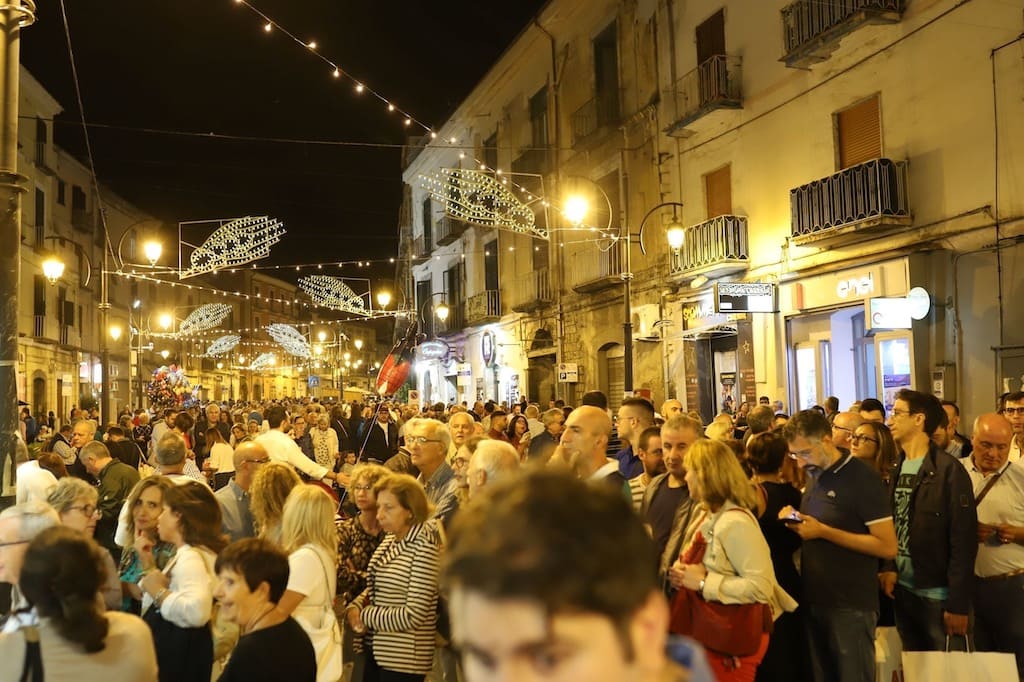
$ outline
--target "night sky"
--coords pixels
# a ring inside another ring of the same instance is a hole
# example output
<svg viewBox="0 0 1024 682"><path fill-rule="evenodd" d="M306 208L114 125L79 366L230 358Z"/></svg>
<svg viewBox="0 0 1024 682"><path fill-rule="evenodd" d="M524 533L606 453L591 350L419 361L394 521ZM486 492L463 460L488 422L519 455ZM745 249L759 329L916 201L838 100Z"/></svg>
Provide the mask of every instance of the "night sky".
<svg viewBox="0 0 1024 682"><path fill-rule="evenodd" d="M333 78L329 67L278 31L265 32L259 16L233 0L108 0L101 2L65 0L87 121L112 127L89 129L99 181L171 226L180 221L265 214L282 219L288 231L268 263L291 264L370 259L383 261L370 272L352 267L332 273L358 277L392 277L395 269L385 261L396 254L398 217L402 193L400 150L409 129L377 99L355 93L350 80ZM542 0L355 1L331 0L252 0L252 5L301 38L317 41L318 51L428 125L440 125L543 4ZM59 0L40 2L38 23L22 32L22 63L65 108L55 125L55 142L84 159L81 130ZM223 140L131 130L144 128L194 133L359 143L349 146Z"/></svg>

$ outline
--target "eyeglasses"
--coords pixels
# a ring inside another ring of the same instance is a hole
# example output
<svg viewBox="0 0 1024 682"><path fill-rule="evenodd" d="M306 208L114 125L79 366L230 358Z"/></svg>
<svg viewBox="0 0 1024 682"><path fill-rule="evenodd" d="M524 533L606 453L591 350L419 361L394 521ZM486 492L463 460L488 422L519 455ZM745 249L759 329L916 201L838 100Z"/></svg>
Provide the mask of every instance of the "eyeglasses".
<svg viewBox="0 0 1024 682"><path fill-rule="evenodd" d="M787 455L792 459L801 459L806 461L813 455L814 451L817 446L817 444L809 448L804 450L798 451L790 451Z"/></svg>
<svg viewBox="0 0 1024 682"><path fill-rule="evenodd" d="M894 408L891 413L892 416L909 416L915 414L908 410L902 410Z"/></svg>
<svg viewBox="0 0 1024 682"><path fill-rule="evenodd" d="M27 540L15 540L17 541L0 542L0 548L18 545L23 544L27 544L31 541Z"/></svg>
<svg viewBox="0 0 1024 682"><path fill-rule="evenodd" d="M1012 416L1019 415L1024 415L1024 407L1003 407L1003 414Z"/></svg>
<svg viewBox="0 0 1024 682"><path fill-rule="evenodd" d="M358 485L352 486L353 490L360 491L371 491L374 486L366 484L367 485Z"/></svg>
<svg viewBox="0 0 1024 682"><path fill-rule="evenodd" d="M850 439L852 443L859 443L863 441L871 442L877 444L879 443L879 439L864 435L853 435Z"/></svg>
<svg viewBox="0 0 1024 682"><path fill-rule="evenodd" d="M76 510L81 511L83 515L87 517L91 517L99 511L95 505L81 505L79 506L73 506L67 507L67 511Z"/></svg>
<svg viewBox="0 0 1024 682"><path fill-rule="evenodd" d="M422 445L428 443L440 443L443 442L439 439L434 439L428 438L424 436L412 436L407 438L409 444L417 444Z"/></svg>

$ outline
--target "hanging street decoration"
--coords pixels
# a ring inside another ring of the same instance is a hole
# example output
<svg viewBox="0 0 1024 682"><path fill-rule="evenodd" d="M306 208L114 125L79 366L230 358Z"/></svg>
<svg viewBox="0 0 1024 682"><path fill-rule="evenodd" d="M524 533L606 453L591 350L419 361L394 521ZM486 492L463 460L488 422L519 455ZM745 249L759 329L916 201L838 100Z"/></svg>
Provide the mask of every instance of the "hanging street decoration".
<svg viewBox="0 0 1024 682"><path fill-rule="evenodd" d="M368 313L362 296L358 295L345 283L340 278L322 275L312 275L301 278L298 282L299 287L310 296L314 304L332 309L355 314L367 315Z"/></svg>
<svg viewBox="0 0 1024 682"><path fill-rule="evenodd" d="M190 268L179 271L179 280L246 264L267 257L270 253L270 247L278 242L285 231L283 224L278 220L266 216L256 217L247 216L227 222L214 231L201 246L195 247L189 258ZM183 241L181 246L194 246Z"/></svg>
<svg viewBox="0 0 1024 682"><path fill-rule="evenodd" d="M274 353L263 353L250 362L249 369L254 370L264 369L272 366L276 364L276 358Z"/></svg>
<svg viewBox="0 0 1024 682"><path fill-rule="evenodd" d="M204 357L215 357L226 354L232 350L240 343L241 339L239 335L228 334L220 337L210 344L206 351Z"/></svg>
<svg viewBox="0 0 1024 682"><path fill-rule="evenodd" d="M177 333L171 336L189 335L214 328L223 322L230 314L233 308L229 305L222 303L203 304L189 314L179 327Z"/></svg>
<svg viewBox="0 0 1024 682"><path fill-rule="evenodd" d="M187 408L193 406L196 400L189 381L183 369L173 364L169 366L162 366L153 371L153 378L147 387L147 394L153 407L161 408L174 407L182 407Z"/></svg>
<svg viewBox="0 0 1024 682"><path fill-rule="evenodd" d="M294 327L290 325L279 323L267 325L267 331L272 338L288 353L295 356L305 358L309 358L311 354L310 345L302 333Z"/></svg>
<svg viewBox="0 0 1024 682"><path fill-rule="evenodd" d="M403 339L396 343L384 361L378 374L375 385L378 395L382 396L389 396L394 395L407 379L414 359L418 336L418 324L414 321L407 329Z"/></svg>
<svg viewBox="0 0 1024 682"><path fill-rule="evenodd" d="M446 214L473 224L527 234L543 239L548 239L548 231L536 225L536 217L532 208L520 200L498 177L486 171L452 168L441 168L441 175L421 175L422 188L428 191L434 199L444 205ZM535 198L528 193L525 198L531 202Z"/></svg>

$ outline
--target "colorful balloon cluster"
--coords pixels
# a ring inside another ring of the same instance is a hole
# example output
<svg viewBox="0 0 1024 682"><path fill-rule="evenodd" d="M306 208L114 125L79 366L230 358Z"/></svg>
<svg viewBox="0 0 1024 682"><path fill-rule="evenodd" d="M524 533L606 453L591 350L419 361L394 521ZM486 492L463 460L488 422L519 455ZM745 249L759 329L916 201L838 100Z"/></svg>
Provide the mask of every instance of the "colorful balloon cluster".
<svg viewBox="0 0 1024 682"><path fill-rule="evenodd" d="M169 366L162 366L153 371L153 378L147 387L147 394L153 406L158 408L177 407L190 407L196 400L184 370L173 364Z"/></svg>

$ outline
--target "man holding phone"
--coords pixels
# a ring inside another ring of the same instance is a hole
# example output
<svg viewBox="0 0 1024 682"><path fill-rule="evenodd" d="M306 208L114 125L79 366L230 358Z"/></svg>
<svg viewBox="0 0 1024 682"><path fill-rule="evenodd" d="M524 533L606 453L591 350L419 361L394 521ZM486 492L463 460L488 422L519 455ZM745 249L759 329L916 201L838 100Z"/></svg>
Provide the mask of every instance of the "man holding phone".
<svg viewBox="0 0 1024 682"><path fill-rule="evenodd" d="M842 453L833 441L832 428L825 416L815 410L804 410L793 416L783 429L792 456L801 467L815 467L817 476L809 477L799 513L789 506L779 511L779 518L803 539L801 562L804 592L803 607L813 675L816 682L870 682L875 676L874 637L879 608L877 579L878 559L892 559L897 553L897 541L891 510L881 478L870 466L848 453Z"/></svg>

